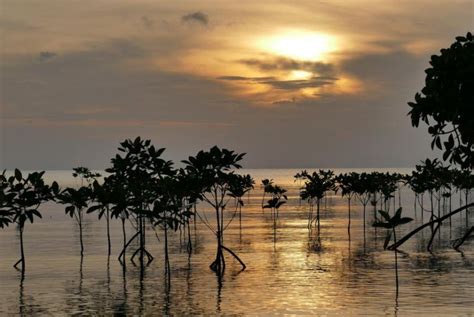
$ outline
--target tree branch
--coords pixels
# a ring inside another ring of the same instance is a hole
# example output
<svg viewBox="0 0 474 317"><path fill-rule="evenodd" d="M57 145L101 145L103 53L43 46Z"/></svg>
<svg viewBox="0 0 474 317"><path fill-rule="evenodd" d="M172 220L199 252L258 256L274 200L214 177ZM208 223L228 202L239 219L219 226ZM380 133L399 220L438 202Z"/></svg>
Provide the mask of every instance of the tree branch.
<svg viewBox="0 0 474 317"><path fill-rule="evenodd" d="M474 203L470 203L455 210L439 218L435 219L420 226L409 233L395 243L389 246L388 249L391 250L397 249L399 247L412 237L414 235L425 228L433 225L437 223L440 223L447 219L463 210L467 209L474 206Z"/></svg>

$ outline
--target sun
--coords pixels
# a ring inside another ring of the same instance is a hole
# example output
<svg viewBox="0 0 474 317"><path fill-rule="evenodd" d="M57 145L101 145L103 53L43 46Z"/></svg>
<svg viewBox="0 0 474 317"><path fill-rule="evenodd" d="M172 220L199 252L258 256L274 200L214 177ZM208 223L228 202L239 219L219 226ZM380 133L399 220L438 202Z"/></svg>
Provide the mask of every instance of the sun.
<svg viewBox="0 0 474 317"><path fill-rule="evenodd" d="M298 60L317 61L326 58L328 54L336 49L336 45L334 37L326 34L298 30L284 31L268 37L261 38L258 42L259 48L269 53L294 59Z"/></svg>

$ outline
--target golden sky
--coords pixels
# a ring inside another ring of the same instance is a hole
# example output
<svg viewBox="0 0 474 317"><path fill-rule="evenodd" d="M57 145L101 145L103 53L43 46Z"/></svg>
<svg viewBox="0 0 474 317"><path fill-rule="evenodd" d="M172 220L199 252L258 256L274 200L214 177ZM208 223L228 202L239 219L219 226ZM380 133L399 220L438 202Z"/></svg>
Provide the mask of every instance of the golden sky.
<svg viewBox="0 0 474 317"><path fill-rule="evenodd" d="M272 131L287 144L298 138L304 138L292 146L291 152L300 151L309 159L296 159L288 155L270 162L272 166L306 165L310 163L346 165L353 161L333 159L347 153L330 144L331 152L323 155L303 149L308 142L328 143L316 135L331 134L335 141L346 145L373 139L365 148L370 153L378 153L388 141L400 145L407 137L413 139L409 145L417 150L426 139L413 131L407 135L406 103L422 86L424 69L430 56L453 41L454 37L473 29L473 1L348 1L186 1L128 0L63 1L59 0L29 1L0 0L2 94L1 105L3 152L16 148L10 136L22 130L33 139L39 135L64 145L74 129L95 144L119 141L119 137L132 137L138 134L158 138L175 150L175 154L190 154L185 149L219 143L247 151L257 152L251 162L255 167L268 163L263 157L267 143L273 149L280 144L261 136L260 122L267 122L270 130L284 127L287 133ZM386 164L407 164L413 161L407 157L394 160L392 154L378 158ZM3 164L8 166L17 161L14 155L4 154ZM357 159L355 165L374 164L366 155ZM98 165L105 160L106 152L89 161ZM251 141L242 143L241 132L246 130ZM389 126L391 132L380 132L380 141L373 133ZM334 130L331 120L345 127ZM374 126L368 129L364 119L373 122ZM386 118L396 118L393 128ZM25 136L21 142L33 142ZM315 131L301 127L302 123ZM59 130L65 136L58 139ZM24 165L34 164L25 159ZM44 160L49 157L45 149Z"/></svg>

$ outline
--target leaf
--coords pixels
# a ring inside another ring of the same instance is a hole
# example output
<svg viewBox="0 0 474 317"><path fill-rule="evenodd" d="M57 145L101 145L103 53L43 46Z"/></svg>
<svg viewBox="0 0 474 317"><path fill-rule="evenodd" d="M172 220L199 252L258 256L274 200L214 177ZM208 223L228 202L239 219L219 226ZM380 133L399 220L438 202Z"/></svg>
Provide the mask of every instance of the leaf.
<svg viewBox="0 0 474 317"><path fill-rule="evenodd" d="M412 221L413 221L413 219L408 217L404 217L400 219L399 220L397 224L398 225L400 225L408 223Z"/></svg>
<svg viewBox="0 0 474 317"><path fill-rule="evenodd" d="M402 209L402 207L399 207L395 213L396 214L392 217L391 222L393 224L397 224L401 217Z"/></svg>
<svg viewBox="0 0 474 317"><path fill-rule="evenodd" d="M388 222L392 219L391 218L389 214L385 211L381 210L378 210L379 214L383 216L382 217Z"/></svg>
<svg viewBox="0 0 474 317"><path fill-rule="evenodd" d="M385 236L384 246L384 250L386 250L389 243L391 239L392 231L388 231L386 237Z"/></svg>
<svg viewBox="0 0 474 317"><path fill-rule="evenodd" d="M33 214L31 212L27 211L26 214L28 217L31 223L33 223Z"/></svg>
<svg viewBox="0 0 474 317"><path fill-rule="evenodd" d="M93 206L87 209L87 213L91 213L98 210L102 208L102 206L100 205L96 205L94 206Z"/></svg>
<svg viewBox="0 0 474 317"><path fill-rule="evenodd" d="M436 137L435 139L435 143L437 147L437 148L441 150L442 148L441 141L440 137Z"/></svg>
<svg viewBox="0 0 474 317"><path fill-rule="evenodd" d="M21 181L22 177L22 174L20 170L16 168L15 168L14 172L15 178L18 182Z"/></svg>

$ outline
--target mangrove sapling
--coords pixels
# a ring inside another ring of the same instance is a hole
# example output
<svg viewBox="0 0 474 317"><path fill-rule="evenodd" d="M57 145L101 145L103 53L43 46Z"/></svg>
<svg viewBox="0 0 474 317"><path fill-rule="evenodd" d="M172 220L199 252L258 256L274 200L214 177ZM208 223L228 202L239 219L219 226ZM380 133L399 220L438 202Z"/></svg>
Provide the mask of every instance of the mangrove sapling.
<svg viewBox="0 0 474 317"><path fill-rule="evenodd" d="M80 253L81 257L85 254L84 253L83 232L84 210L89 206L89 202L92 197L92 189L87 186L83 186L77 189L73 188L67 188L62 191L58 194L57 199L59 203L66 205L65 209L65 213L71 217L75 219L79 227Z"/></svg>
<svg viewBox="0 0 474 317"><path fill-rule="evenodd" d="M112 167L105 170L117 180L120 181L123 195L120 209L129 211L132 219L136 228L136 233L125 245L125 249L134 239L139 238L139 246L131 256L132 263L136 264L134 260L138 255L141 271L141 277L143 277L144 269L144 258L147 257L147 266L154 258L146 248L146 226L147 222L152 222L153 218L153 204L160 194L160 183L161 179L170 175L174 175L174 171L172 167L172 162L162 159L161 156L165 149L155 149L150 140L142 140L139 136L133 140L128 139L120 143L119 152L111 161Z"/></svg>
<svg viewBox="0 0 474 317"><path fill-rule="evenodd" d="M264 179L261 181L261 185L263 189L262 201L261 202L262 209L263 209L265 200L265 197L267 193L271 193L273 189L273 179Z"/></svg>
<svg viewBox="0 0 474 317"><path fill-rule="evenodd" d="M396 227L410 222L414 219L407 217L401 217L402 211L401 207L397 209L392 218L386 211L379 210L379 214L381 215L383 220L379 220L374 222L373 226L388 229L384 244L384 250L386 250L392 236L395 244L397 243L396 232ZM394 249L395 259L396 286L396 296L398 297L399 290L398 269L398 265L397 252L396 248Z"/></svg>
<svg viewBox="0 0 474 317"><path fill-rule="evenodd" d="M288 199L287 195L285 194L287 191L281 187L277 185L275 185L272 189L272 197L263 208L266 209L270 209L271 211L273 221L273 225L274 231L276 228L276 219L278 218L279 214L279 209L282 205L286 203Z"/></svg>
<svg viewBox="0 0 474 317"><path fill-rule="evenodd" d="M356 193L356 187L359 180L359 174L353 172L348 174L341 174L336 177L337 189L341 189L342 196L347 198L348 202L348 230L349 238L350 240L351 217L351 200Z"/></svg>
<svg viewBox="0 0 474 317"><path fill-rule="evenodd" d="M464 170L465 171L460 171L455 174L453 181L454 185L458 190L461 198L463 195L465 204L469 203L469 195L470 191L474 189L474 174L472 174L472 171ZM465 220L465 226L468 227L469 225L468 221L469 215L469 209L466 209ZM462 200L460 197L460 202Z"/></svg>
<svg viewBox="0 0 474 317"><path fill-rule="evenodd" d="M390 208L390 200L395 197L395 193L397 189L398 176L396 174L384 173L386 174L381 174L381 177L379 185L379 190L383 198L384 208L385 211L389 212Z"/></svg>
<svg viewBox="0 0 474 317"><path fill-rule="evenodd" d="M279 209L282 205L286 203L288 198L285 194L286 190L282 188L277 185L275 185L273 189L272 195L271 199L267 201L267 203L264 207L264 209L270 208L273 221L273 232L274 244L276 244L276 236L277 220L279 213Z"/></svg>
<svg viewBox="0 0 474 317"><path fill-rule="evenodd" d="M196 225L197 221L196 205L199 198L201 194L201 187L198 180L195 179L192 175L188 175L185 169L179 169L177 173L175 178L179 185L179 197L181 197L181 213L191 212L193 220L194 232L196 236L197 229ZM187 251L189 255L191 255L192 249L191 233L191 229L190 225L191 217L184 217L185 224L184 225L187 230L188 235L187 238Z"/></svg>
<svg viewBox="0 0 474 317"><path fill-rule="evenodd" d="M101 186L102 196L99 200L101 202L97 205L103 208L107 208L110 213L110 218L120 219L122 227L123 246L118 258L119 261L125 270L126 262L125 263L126 249L132 240L127 244L126 230L125 223L130 217L130 213L128 209L128 202L126 198L127 191L123 186L124 182L116 175L113 174L104 179L104 184Z"/></svg>
<svg viewBox="0 0 474 317"><path fill-rule="evenodd" d="M164 249L165 257L164 255L165 269L165 273L169 277L168 281L169 283L171 269L170 264L169 258L168 243L168 230L171 229L174 231L178 230L179 225L178 220L175 215L179 210L175 206L171 206L166 203L161 199L160 201L156 200L153 211L158 214L156 218L154 225L161 227L164 232Z"/></svg>
<svg viewBox="0 0 474 317"><path fill-rule="evenodd" d="M355 184L354 189L358 198L360 202L363 206L363 222L364 242L364 246L365 248L366 234L366 207L367 205L370 201L370 196L371 196L368 182L370 181L367 173L362 173L358 176L358 180Z"/></svg>
<svg viewBox="0 0 474 317"><path fill-rule="evenodd" d="M160 182L161 191L159 196L155 201L153 207L153 216L154 226L159 226L164 232L164 249L165 273L167 277L167 283L170 284L170 276L171 270L169 258L168 243L168 231L170 230L177 231L180 225L184 225L193 213L190 211L191 205L183 206L183 198L186 194L186 192L182 190L182 185L177 178L171 176L162 178Z"/></svg>
<svg viewBox="0 0 474 317"><path fill-rule="evenodd" d="M311 229L312 227L312 223L316 222L318 227L318 231L320 231L320 203L322 198L324 198L326 192L331 190L335 190L335 182L334 173L330 171L319 170L319 172L314 172L310 174L305 170L298 175L305 180L304 186L300 189L300 195L301 199L309 201L310 208L308 218L308 228ZM313 217L312 213L314 204L316 204L317 210L316 218Z"/></svg>
<svg viewBox="0 0 474 317"><path fill-rule="evenodd" d="M242 266L243 271L246 267L240 258L231 250L223 245L224 231L228 224L224 226L224 212L230 198L227 198L231 184L236 182L237 175L231 170L241 168L239 163L245 154L238 154L232 151L215 146L208 151L201 151L194 157L189 157L188 160L183 161L186 165L186 169L187 173L199 181L201 188L200 200L207 202L215 210L216 220L216 226L214 227L207 221L201 217L206 226L216 235L217 244L216 259L210 264L210 269L214 271L218 276L222 276L225 269L225 261L223 251L228 251Z"/></svg>
<svg viewBox="0 0 474 317"><path fill-rule="evenodd" d="M106 228L108 251L108 256L112 255L111 254L111 249L110 226L110 210L113 204L114 200L112 186L111 182L111 178L105 177L102 186L97 180L92 183L91 200L97 204L92 206L87 209L87 213L90 213L96 211L98 212L98 220L105 216L106 222Z"/></svg>
<svg viewBox="0 0 474 317"><path fill-rule="evenodd" d="M239 219L240 235L242 230L242 207L244 206L243 197L244 195L254 188L254 181L251 176L247 174L248 175L239 175L235 178L233 183L230 184L229 192L229 196L235 199L236 203L236 213L238 209Z"/></svg>
<svg viewBox="0 0 474 317"><path fill-rule="evenodd" d="M262 208L266 209L270 209L272 213L272 217L276 223L276 218L280 217L279 216L279 209L281 205L285 204L288 199L287 195L286 194L287 190L278 185L273 185L270 192L271 194L271 199L267 201L267 204Z"/></svg>
<svg viewBox="0 0 474 317"><path fill-rule="evenodd" d="M25 225L29 219L31 225L34 221L35 217L42 218L39 208L43 202L54 199L54 197L59 191L59 185L54 181L51 186L45 184L43 178L44 172L35 172L31 173L25 178L19 169L14 169L14 175L6 178L4 173L1 182L3 199L2 208L9 217L9 221L17 224L19 229L20 239L20 259L13 265L16 269L21 262L21 266L22 278L25 274L26 262L24 248L24 235Z"/></svg>

